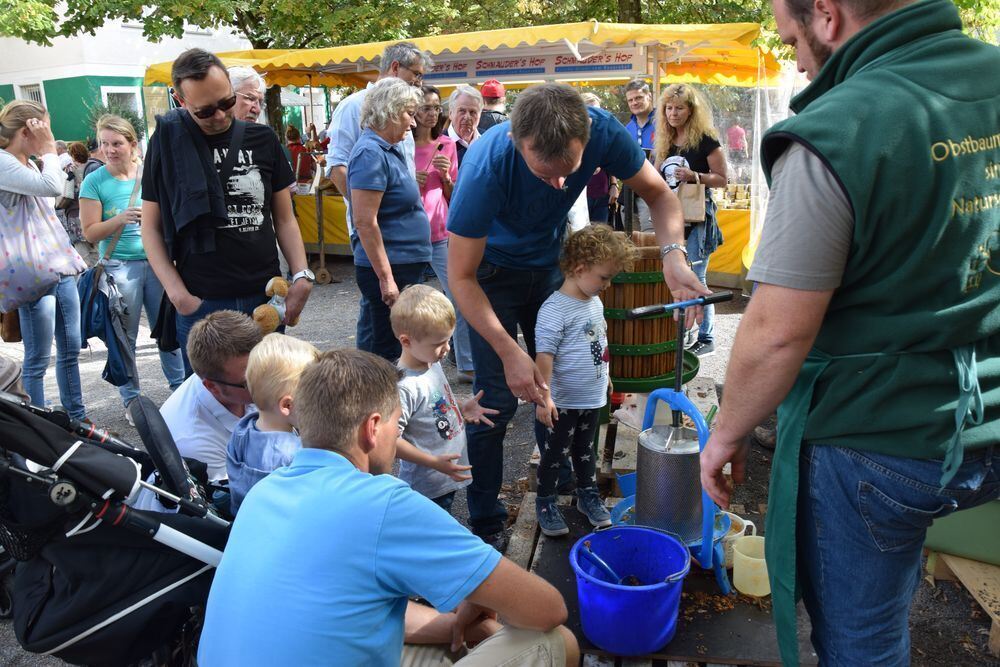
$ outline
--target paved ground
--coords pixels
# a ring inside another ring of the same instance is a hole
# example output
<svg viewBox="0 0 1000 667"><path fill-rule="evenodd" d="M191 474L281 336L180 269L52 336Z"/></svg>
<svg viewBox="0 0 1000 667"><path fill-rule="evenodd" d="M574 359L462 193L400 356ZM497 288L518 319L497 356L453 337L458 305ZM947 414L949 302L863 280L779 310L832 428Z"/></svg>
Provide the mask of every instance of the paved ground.
<svg viewBox="0 0 1000 667"><path fill-rule="evenodd" d="M970 609L975 610L975 603L965 591L949 583L934 590L922 583L911 619L914 635L914 664L931 665L997 665L985 656L984 620L970 621ZM299 325L288 332L309 341L322 350L343 346L353 346L358 293L353 283L353 267L346 261L334 261L329 267L335 278L343 282L316 287ZM93 349L81 352L80 367L88 415L99 425L119 433L139 445L136 432L126 421L117 390L99 377L107 356L103 346L95 339ZM533 448L532 406L521 406L511 424L505 447L505 479L507 502L515 507L520 501L519 481L528 474L528 458ZM722 384L733 339L747 301L741 298L718 307L716 322L717 353L702 360L700 375ZM155 345L148 337L148 329L143 328L140 334L138 361L143 391L159 405L170 393L160 372ZM59 660L28 654L18 647L10 621L0 621L0 666L52 666L66 664ZM759 502L766 502L766 481L770 458L755 449L755 458L761 464L750 473L758 478L739 491L735 500L752 509ZM470 394L470 385L456 383L453 366L444 366L457 395ZM23 358L23 346L0 343L0 353L19 359ZM59 399L53 372L51 368L46 379L46 396L52 401ZM453 512L463 522L468 520L464 494L458 494Z"/></svg>

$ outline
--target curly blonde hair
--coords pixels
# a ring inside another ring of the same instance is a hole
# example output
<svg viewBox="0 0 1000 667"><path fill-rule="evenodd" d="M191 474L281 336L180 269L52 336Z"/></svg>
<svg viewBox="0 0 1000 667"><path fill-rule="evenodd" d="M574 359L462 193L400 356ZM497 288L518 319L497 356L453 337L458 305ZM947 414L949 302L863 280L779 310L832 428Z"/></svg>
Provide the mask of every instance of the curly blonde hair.
<svg viewBox="0 0 1000 667"><path fill-rule="evenodd" d="M685 142L679 148L680 152L696 149L706 135L718 140L718 132L714 125L710 107L704 96L691 84L672 84L663 89L656 108L655 123L656 130L654 148L655 165L659 165L666 159L677 136L677 132L666 120L665 105L672 100L685 104L691 112L685 127L686 131Z"/></svg>
<svg viewBox="0 0 1000 667"><path fill-rule="evenodd" d="M631 241L624 233L615 231L609 226L601 224L594 224L571 234L565 242L560 259L560 267L564 275L568 275L581 266L588 267L612 261L622 270L629 270L635 258L636 249Z"/></svg>

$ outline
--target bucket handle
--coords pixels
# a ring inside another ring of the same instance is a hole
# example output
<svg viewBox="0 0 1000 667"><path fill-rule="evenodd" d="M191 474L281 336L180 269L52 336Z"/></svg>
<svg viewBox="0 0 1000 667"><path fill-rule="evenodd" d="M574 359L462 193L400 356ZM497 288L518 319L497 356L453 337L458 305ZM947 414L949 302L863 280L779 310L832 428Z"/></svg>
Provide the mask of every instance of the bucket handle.
<svg viewBox="0 0 1000 667"><path fill-rule="evenodd" d="M698 435L700 452L704 450L710 435L706 421L692 401L683 393L670 389L659 389L652 392L648 397L643 423L643 430L651 428L654 422L657 401L662 401L670 405L672 409L681 411L693 421ZM713 542L716 505L707 493L702 488L702 542L699 563L713 564Z"/></svg>
<svg viewBox="0 0 1000 667"><path fill-rule="evenodd" d="M674 539L682 546L685 557L685 561L682 569L664 579L664 583L675 583L682 580L689 573L691 564L691 554L684 541L678 534L658 528L649 526L642 526L643 528L664 534Z"/></svg>

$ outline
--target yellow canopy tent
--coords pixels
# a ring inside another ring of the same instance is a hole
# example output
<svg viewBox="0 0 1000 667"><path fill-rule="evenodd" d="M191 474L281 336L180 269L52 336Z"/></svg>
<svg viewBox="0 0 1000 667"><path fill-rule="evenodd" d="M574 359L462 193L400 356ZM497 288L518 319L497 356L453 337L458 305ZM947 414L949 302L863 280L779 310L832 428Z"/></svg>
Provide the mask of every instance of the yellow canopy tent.
<svg viewBox="0 0 1000 667"><path fill-rule="evenodd" d="M759 24L673 25L618 24L589 21L574 23L462 33L418 38L411 40L434 57L435 65L424 80L437 84L477 83L494 77L506 83L531 83L546 80L574 82L610 83L648 74L661 74L664 81L752 87L778 75L780 68L774 54L751 45L759 34ZM284 76L308 72L375 79L381 53L391 41L277 53L253 65L263 72L281 72Z"/></svg>
<svg viewBox="0 0 1000 667"><path fill-rule="evenodd" d="M293 52L289 50L267 49L252 50L221 52L215 54L222 60L226 67L241 66L250 66L265 75L270 85L295 86L323 85L328 86L363 86L367 82L364 78L349 74L338 74L275 69L265 70L259 65L271 58ZM171 71L173 60L148 66L144 79L144 85L149 86L160 84L171 85Z"/></svg>

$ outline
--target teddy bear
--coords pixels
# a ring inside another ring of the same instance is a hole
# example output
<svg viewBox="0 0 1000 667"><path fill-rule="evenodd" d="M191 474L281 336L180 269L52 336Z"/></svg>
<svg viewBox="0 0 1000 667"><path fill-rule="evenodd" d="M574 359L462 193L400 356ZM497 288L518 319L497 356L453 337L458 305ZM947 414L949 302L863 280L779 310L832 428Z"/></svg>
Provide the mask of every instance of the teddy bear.
<svg viewBox="0 0 1000 667"><path fill-rule="evenodd" d="M289 287L288 281L281 277L274 277L268 281L265 290L266 295L271 298L268 302L257 307L253 312L253 319L264 335L275 331L285 318L285 299L288 293ZM295 326L298 322L298 316L292 321L288 322L288 326Z"/></svg>

